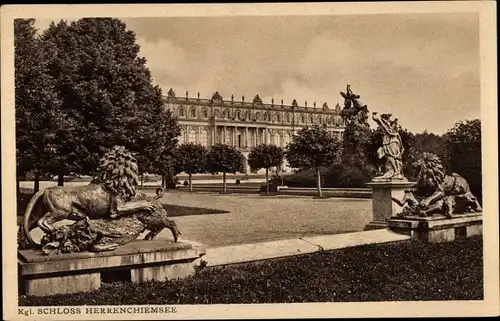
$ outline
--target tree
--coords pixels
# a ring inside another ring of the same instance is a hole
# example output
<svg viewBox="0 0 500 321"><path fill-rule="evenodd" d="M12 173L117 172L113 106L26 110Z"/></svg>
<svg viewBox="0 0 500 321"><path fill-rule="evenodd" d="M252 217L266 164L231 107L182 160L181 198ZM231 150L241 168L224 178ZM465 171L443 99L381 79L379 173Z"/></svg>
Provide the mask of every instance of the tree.
<svg viewBox="0 0 500 321"><path fill-rule="evenodd" d="M447 149L447 153L446 157L450 165L452 171L462 176L467 180L474 195L482 202L482 162L481 139L481 121L478 119L457 122L454 127L449 130L445 135Z"/></svg>
<svg viewBox="0 0 500 321"><path fill-rule="evenodd" d="M427 131L422 132L424 133L419 133L415 134L416 146L419 153L427 152L429 153L433 153L437 155L441 158L443 158L445 151L446 146L445 145L445 141L443 136L432 133L428 133Z"/></svg>
<svg viewBox="0 0 500 321"><path fill-rule="evenodd" d="M139 151L138 160L141 170L150 173L158 174L162 176L162 188L168 188L172 187L173 177L176 172L175 166L178 143L177 137L180 135L180 128L174 117L172 117L169 111L164 111L161 107L148 113L143 116L147 118L147 125L141 126L138 130L136 137L135 148Z"/></svg>
<svg viewBox="0 0 500 321"><path fill-rule="evenodd" d="M361 181L365 182L371 179L375 171L377 164L371 156L371 147L373 136L373 131L366 122L351 122L347 124L343 133L342 144L341 164L336 167L342 168L344 165L350 168L346 173L356 173L357 178L356 181Z"/></svg>
<svg viewBox="0 0 500 321"><path fill-rule="evenodd" d="M333 165L339 158L341 150L341 146L339 141L334 135L323 128L316 125L310 127L306 127L300 130L287 147L285 154L287 160L291 167L298 168L314 168L317 174L317 182L318 196L322 198L320 167Z"/></svg>
<svg viewBox="0 0 500 321"><path fill-rule="evenodd" d="M184 143L178 147L176 156L177 162L176 166L179 172L186 172L189 176L189 190L192 191L192 174L197 173L201 173L205 172L205 167L206 163L205 160L207 152L206 148L200 144L188 143Z"/></svg>
<svg viewBox="0 0 500 321"><path fill-rule="evenodd" d="M233 146L221 144L216 144L210 148L207 154L206 165L207 170L212 173L216 173L223 172L223 192L227 192L226 181L226 173L230 173L243 172L243 167L245 159L242 153Z"/></svg>
<svg viewBox="0 0 500 321"><path fill-rule="evenodd" d="M278 167L282 165L283 161L284 154L284 150L280 147L273 145L260 144L253 148L249 154L248 159L248 164L252 170L258 170L262 168L266 168L266 194L269 194L269 180L268 176L269 168L274 167Z"/></svg>
<svg viewBox="0 0 500 321"><path fill-rule="evenodd" d="M19 194L19 181L30 172L34 172L34 187L35 193L39 188L39 180L40 176L50 170L50 166L58 154L54 147L59 141L66 138L61 131L71 132L72 125L60 107L61 102L55 91L55 80L48 74L50 58L54 52L36 36L36 31L34 27L35 19L15 19L14 24L15 73L16 164L16 170L17 191Z"/></svg>
<svg viewBox="0 0 500 321"><path fill-rule="evenodd" d="M119 144L140 155L145 169L165 173L164 168L159 168L163 158L175 146L180 130L169 111L164 110L161 91L158 86L153 86L150 72L145 64L146 60L138 56L139 50L134 32L127 30L126 25L118 19L104 18L86 18L68 24L62 21L57 24L52 23L42 35L42 40L54 50L50 65L50 74L57 82L56 91L62 102L62 107L68 120L74 122L75 128L69 137L56 146L59 156L53 163L59 177L71 171L76 171L83 174L93 174L100 158L109 147Z"/></svg>

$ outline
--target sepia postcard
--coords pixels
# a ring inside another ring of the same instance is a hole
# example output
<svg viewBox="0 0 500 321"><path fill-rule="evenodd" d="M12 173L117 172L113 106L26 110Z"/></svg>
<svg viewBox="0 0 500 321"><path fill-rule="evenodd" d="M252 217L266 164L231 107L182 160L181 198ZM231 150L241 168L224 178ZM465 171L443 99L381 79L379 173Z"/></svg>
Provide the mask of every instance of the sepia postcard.
<svg viewBox="0 0 500 321"><path fill-rule="evenodd" d="M3 318L7 320L70 320L443 317L495 316L500 315L499 248L496 3L492 1L416 1L404 2L49 5L9 5L1 7L1 53Z"/></svg>

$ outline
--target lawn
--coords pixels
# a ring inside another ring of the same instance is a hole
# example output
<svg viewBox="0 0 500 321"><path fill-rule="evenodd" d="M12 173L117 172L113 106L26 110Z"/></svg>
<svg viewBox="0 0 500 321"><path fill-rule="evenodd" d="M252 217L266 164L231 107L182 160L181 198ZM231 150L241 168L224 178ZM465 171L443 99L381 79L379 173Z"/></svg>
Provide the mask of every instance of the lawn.
<svg viewBox="0 0 500 321"><path fill-rule="evenodd" d="M375 245L367 245L344 249L232 266L206 268L202 269L195 275L183 280L144 283L140 284L124 283L110 283L93 292L45 297L19 297L19 306L54 305L181 304L278 303L307 302L413 301L440 300L483 300L483 274L482 237L473 237L468 239L447 243L432 244L407 241Z"/></svg>
<svg viewBox="0 0 500 321"><path fill-rule="evenodd" d="M361 231L372 220L371 205L371 200L346 198L314 199L309 196L281 196L265 197L254 194L205 194L174 190L168 190L161 200L165 205L169 216L174 217L182 233L181 239L200 242L213 247L272 241L276 240ZM25 208L30 196L23 193L18 204L19 214L23 216ZM158 234L157 239L171 239L171 231L166 230ZM154 190L138 190L150 195L154 195ZM42 233L34 229L32 235L36 236ZM223 215L208 215L223 213ZM19 215L18 220L23 218Z"/></svg>

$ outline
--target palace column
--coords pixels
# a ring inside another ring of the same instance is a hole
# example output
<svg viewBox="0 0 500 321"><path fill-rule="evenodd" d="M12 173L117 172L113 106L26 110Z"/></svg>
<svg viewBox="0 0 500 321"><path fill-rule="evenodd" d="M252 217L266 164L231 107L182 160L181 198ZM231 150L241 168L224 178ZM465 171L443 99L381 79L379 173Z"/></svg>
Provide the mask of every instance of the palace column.
<svg viewBox="0 0 500 321"><path fill-rule="evenodd" d="M245 136L244 134L245 138L245 146L243 147L247 148L249 147L248 138L248 127L245 127Z"/></svg>
<svg viewBox="0 0 500 321"><path fill-rule="evenodd" d="M237 146L237 126L234 126L233 129L233 146Z"/></svg>

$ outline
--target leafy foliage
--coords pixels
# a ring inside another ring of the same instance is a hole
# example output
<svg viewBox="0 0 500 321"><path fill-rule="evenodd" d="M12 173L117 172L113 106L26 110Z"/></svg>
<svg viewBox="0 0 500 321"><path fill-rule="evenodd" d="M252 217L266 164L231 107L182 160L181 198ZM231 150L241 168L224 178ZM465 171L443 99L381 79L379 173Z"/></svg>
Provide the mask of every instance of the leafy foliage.
<svg viewBox="0 0 500 321"><path fill-rule="evenodd" d="M445 155L446 143L445 138L441 135L437 135L433 133L428 133L426 130L422 133L415 133L416 148L419 153L424 153L424 152L437 154L440 159L443 159Z"/></svg>
<svg viewBox="0 0 500 321"><path fill-rule="evenodd" d="M337 161L340 155L340 143L335 136L316 124L315 126L302 128L288 145L285 154L287 160L291 167L300 169L309 168L318 168L318 167L331 165Z"/></svg>
<svg viewBox="0 0 500 321"><path fill-rule="evenodd" d="M482 198L482 166L481 161L482 157L481 142L481 121L478 119L456 123L454 127L448 131L445 137L448 154L446 156L450 166L451 171L457 173L465 178L468 182L472 192L481 202Z"/></svg>
<svg viewBox="0 0 500 321"><path fill-rule="evenodd" d="M363 187L367 180L367 175L366 170L354 164L346 163L336 163L326 171L324 182L325 180L324 186L328 188L348 188Z"/></svg>
<svg viewBox="0 0 500 321"><path fill-rule="evenodd" d="M283 161L284 154L284 150L280 147L273 145L260 144L253 148L249 154L248 159L248 164L252 170L258 170L262 168L266 168L267 169L273 167L278 167L282 165Z"/></svg>
<svg viewBox="0 0 500 321"><path fill-rule="evenodd" d="M176 151L176 167L178 172L184 172L189 174L200 173L204 173L205 171L207 149L200 144L188 143L184 143L179 146Z"/></svg>
<svg viewBox="0 0 500 321"><path fill-rule="evenodd" d="M47 46L36 37L35 19L15 19L14 24L15 67L16 151L17 175L18 179L23 177L31 171L35 171L35 179L46 172L58 156L57 145L67 138L74 125L61 109L61 102L55 91L55 80L48 73L50 67L49 62L52 52Z"/></svg>
<svg viewBox="0 0 500 321"><path fill-rule="evenodd" d="M33 90L38 96L31 98L22 90L22 83L16 84L20 96L27 97L32 101L39 101L38 105L47 101L41 108L44 112L35 114L48 115L49 119L29 117L28 121L18 123L19 130L37 134L43 133L39 139L43 142L30 149L22 145L25 140L19 142L20 158L24 153L38 155L43 144L50 153L50 157L38 157L37 162L44 165L51 172L59 174L73 171L83 174L95 174L100 158L110 146L120 145L139 154L140 172L165 173L165 167L171 168L173 164L171 153L176 144L180 129L168 110L164 110L160 87L152 85L151 75L145 64L146 60L138 56L139 49L133 32L126 29L126 25L118 19L104 18L87 18L68 23L64 21L53 23L43 33L38 41L39 47L30 44L25 46L38 51L45 56L36 59L42 61L43 70L38 73L36 68L28 67L37 74L31 79L42 84ZM50 129L45 132L37 130L37 124L42 124ZM26 78L21 71L17 77L22 80ZM26 114L21 107L16 106L16 111ZM49 84L43 83L44 78L50 80ZM39 96L48 97L42 100ZM19 45L19 50L25 47ZM45 107L50 103L50 108Z"/></svg>
<svg viewBox="0 0 500 321"><path fill-rule="evenodd" d="M293 174L283 176L283 184L289 187L312 187L316 186L317 182L317 174L316 169L310 168L300 170ZM323 187L328 187L324 181L328 179L324 176L329 172L329 167L319 167L321 178L325 177L325 180L322 179Z"/></svg>
<svg viewBox="0 0 500 321"><path fill-rule="evenodd" d="M212 146L207 154L207 170L212 173L217 173L221 172L226 173L230 173L243 172L243 167L245 159L242 153L233 146L222 144L217 144Z"/></svg>
<svg viewBox="0 0 500 321"><path fill-rule="evenodd" d="M136 283L113 283L103 286L100 290L86 293L70 294L45 297L20 297L19 306L56 305L112 305L118 302L122 304L218 304L243 303L346 302L393 301L456 300L480 300L484 299L483 288L483 243L481 237L472 237L462 240L443 243L429 243L405 241L386 244L366 245L327 252L317 253L265 261L258 263L246 263L238 266L206 267L193 276L183 280L160 282Z"/></svg>
<svg viewBox="0 0 500 321"><path fill-rule="evenodd" d="M322 188L320 167L331 165L338 162L341 151L341 144L334 135L318 125L313 125L315 126L302 128L293 138L291 143L287 145L286 157L291 167L302 169L313 168L316 170L316 185L318 192L318 196L322 197L321 186Z"/></svg>

